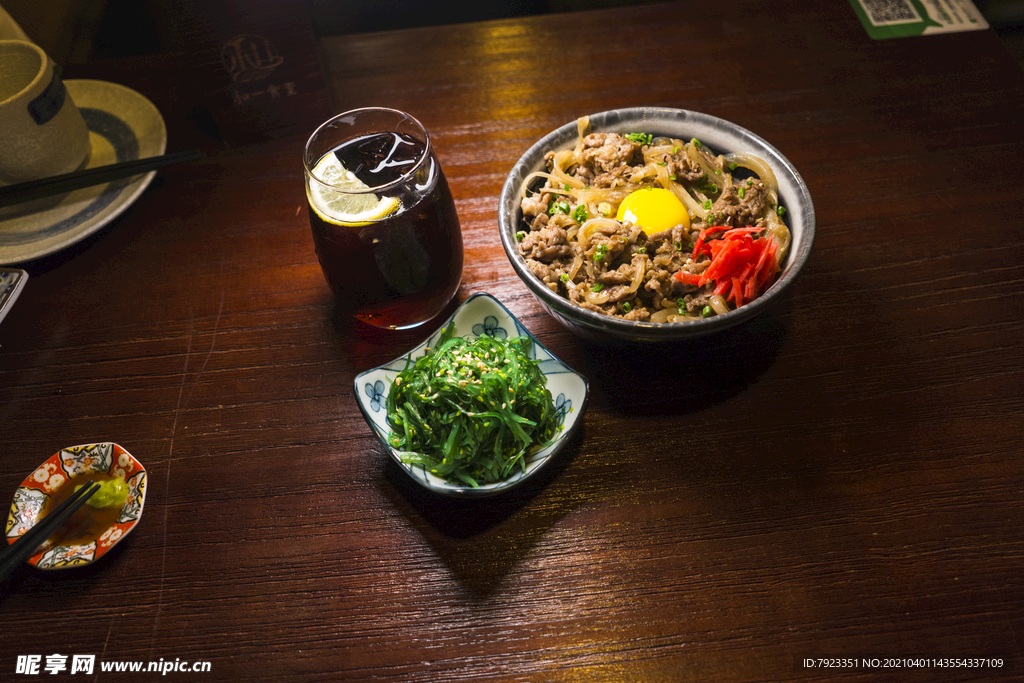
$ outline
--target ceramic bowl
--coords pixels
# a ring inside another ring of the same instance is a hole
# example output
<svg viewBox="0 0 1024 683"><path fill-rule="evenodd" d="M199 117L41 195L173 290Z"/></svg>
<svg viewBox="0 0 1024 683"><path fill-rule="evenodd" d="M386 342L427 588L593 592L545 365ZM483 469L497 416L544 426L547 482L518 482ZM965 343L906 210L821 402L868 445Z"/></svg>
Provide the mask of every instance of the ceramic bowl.
<svg viewBox="0 0 1024 683"><path fill-rule="evenodd" d="M543 169L545 152L573 147L578 139L577 121L569 122L541 138L527 150L515 165L506 180L499 200L499 224L501 241L511 265L542 307L568 329L580 336L594 342L621 342L654 343L684 340L724 330L761 313L790 286L808 259L815 234L815 211L807 185L794 167L777 149L755 134L731 122L705 114L686 110L649 107L638 107L607 111L590 115L592 132L642 132L688 140L695 137L717 153L748 152L759 156L771 166L777 176L781 204L787 209L786 220L793 237L789 252L777 281L759 298L725 314L698 320L673 323L655 323L628 321L583 309L548 288L532 274L518 251L516 236L522 221L521 201L523 180L531 173Z"/></svg>
<svg viewBox="0 0 1024 683"><path fill-rule="evenodd" d="M41 550L29 559L28 563L44 570L61 569L89 564L99 559L119 543L134 529L142 515L147 490L147 473L142 464L122 447L113 443L96 443L65 448L49 458L24 480L15 493L7 524L6 535L8 543L12 543L31 528L40 518L47 501L61 488L77 477L82 476L81 483L86 483L89 473L103 472L119 476L127 482L129 490L128 496L115 522L93 542L84 545L54 546Z"/></svg>
<svg viewBox="0 0 1024 683"><path fill-rule="evenodd" d="M417 483L437 494L467 498L490 496L509 491L534 476L553 460L581 425L589 394L589 384L586 378L572 370L549 351L494 297L485 293L478 293L469 297L439 329L420 345L391 362L358 375L354 382L354 392L362 414L392 460ZM553 443L527 456L525 471L518 469L505 480L472 488L460 483L454 483L431 474L425 466L402 463L400 452L389 445L386 400L394 379L406 366L407 361L426 355L426 348L433 347L451 321L455 324L454 336L470 337L486 335L502 340L525 335L532 339L532 357L537 360L562 421L560 434Z"/></svg>

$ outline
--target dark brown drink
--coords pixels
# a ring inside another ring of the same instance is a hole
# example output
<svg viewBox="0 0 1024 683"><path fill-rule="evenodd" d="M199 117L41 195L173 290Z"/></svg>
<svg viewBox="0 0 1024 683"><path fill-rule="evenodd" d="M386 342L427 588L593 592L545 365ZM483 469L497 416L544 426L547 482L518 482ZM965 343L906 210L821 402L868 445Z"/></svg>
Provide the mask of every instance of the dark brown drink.
<svg viewBox="0 0 1024 683"><path fill-rule="evenodd" d="M308 179L309 216L316 253L327 281L345 312L376 326L398 329L415 326L437 315L454 296L462 279L463 245L459 221L450 189L433 152L422 142L407 134L387 132L355 137L330 151L345 170L352 172L367 190L380 188L379 193L363 192L381 207L398 206L381 217L353 221L351 215L339 215L324 203L323 197L334 197L330 192L317 195L315 181ZM325 166L323 156L315 167ZM416 171L407 178L410 168Z"/></svg>

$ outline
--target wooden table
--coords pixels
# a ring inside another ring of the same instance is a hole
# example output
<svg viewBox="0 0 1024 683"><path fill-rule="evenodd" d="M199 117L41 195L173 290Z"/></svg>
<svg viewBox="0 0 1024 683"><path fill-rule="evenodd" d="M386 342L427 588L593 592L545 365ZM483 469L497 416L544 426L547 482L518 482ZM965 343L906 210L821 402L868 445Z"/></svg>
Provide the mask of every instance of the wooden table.
<svg viewBox="0 0 1024 683"><path fill-rule="evenodd" d="M323 39L324 63L337 108L383 105L411 111L428 126L457 201L467 250L460 300L479 290L495 294L557 355L590 378L593 393L580 437L543 477L506 497L471 504L425 494L391 463L364 422L351 393L356 373L394 358L432 330L382 335L338 315L313 253L299 164L304 135L223 149L197 129L173 57L91 64L73 73L117 80L152 98L169 122L171 150L205 145L206 159L165 170L134 206L98 235L41 263L0 330L0 492L7 497L42 460L66 445L115 440L147 465L151 484L141 524L111 556L90 567L55 574L24 568L3 587L0 678L15 681L18 656L94 654L96 681L119 680L101 662L209 662L208 673L170 673L168 681L572 681L1015 680L1024 673L1024 246L1024 75L991 30L874 42L845 2L731 0L718 3L684 2ZM809 264L788 294L770 312L712 342L658 349L606 349L581 342L543 312L509 266L497 236L497 198L507 172L536 137L585 113L641 104L688 108L732 120L772 142L804 175L817 205L817 237ZM886 658L1003 658L1004 667L882 670ZM846 668L807 667L805 658L857 658ZM162 680L149 672L125 680Z"/></svg>

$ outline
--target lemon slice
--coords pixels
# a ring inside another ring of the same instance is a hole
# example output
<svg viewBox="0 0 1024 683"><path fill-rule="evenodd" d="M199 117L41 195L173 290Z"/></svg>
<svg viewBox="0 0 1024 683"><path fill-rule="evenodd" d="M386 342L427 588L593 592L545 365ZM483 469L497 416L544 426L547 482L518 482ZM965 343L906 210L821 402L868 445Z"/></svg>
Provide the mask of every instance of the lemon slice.
<svg viewBox="0 0 1024 683"><path fill-rule="evenodd" d="M314 210L326 221L346 225L366 225L380 220L396 212L402 206L398 197L382 197L367 191L371 189L353 173L345 168L333 153L329 153L314 167L313 174L323 182L341 190L341 192L317 182L311 178L308 185L308 194Z"/></svg>

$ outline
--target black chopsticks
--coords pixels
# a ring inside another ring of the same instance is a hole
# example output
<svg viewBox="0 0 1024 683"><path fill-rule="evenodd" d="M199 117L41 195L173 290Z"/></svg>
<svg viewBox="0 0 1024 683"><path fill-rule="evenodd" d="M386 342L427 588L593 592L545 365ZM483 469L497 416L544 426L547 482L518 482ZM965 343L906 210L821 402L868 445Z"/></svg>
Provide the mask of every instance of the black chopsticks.
<svg viewBox="0 0 1024 683"><path fill-rule="evenodd" d="M204 154L196 149L192 151L173 153L82 170L56 176L0 187L0 206L6 206L44 197L60 194L130 176L142 174L163 166L203 158Z"/></svg>
<svg viewBox="0 0 1024 683"><path fill-rule="evenodd" d="M79 489L53 511L41 519L23 535L0 552L0 581L34 554L45 541L62 525L99 489L100 485L90 480L87 484Z"/></svg>

